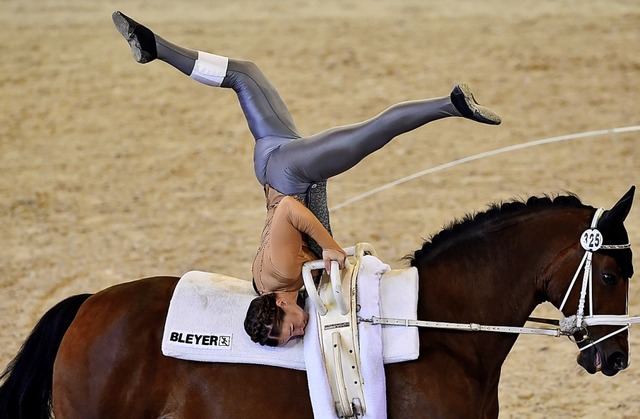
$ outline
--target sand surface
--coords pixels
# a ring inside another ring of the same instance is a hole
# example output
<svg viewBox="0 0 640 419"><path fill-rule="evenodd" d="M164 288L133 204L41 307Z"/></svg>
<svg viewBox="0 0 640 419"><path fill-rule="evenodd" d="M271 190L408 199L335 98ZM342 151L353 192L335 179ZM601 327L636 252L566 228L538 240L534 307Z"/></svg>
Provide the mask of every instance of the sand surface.
<svg viewBox="0 0 640 419"><path fill-rule="evenodd" d="M206 88L160 62L142 66L133 61L128 48L111 23L110 13L118 8L148 25L166 38L188 47L256 61L278 88L302 132L309 134L337 125L361 121L399 101L446 95L457 80L471 83L479 100L500 112L505 123L495 128L460 119L440 121L403 136L355 168L329 182L330 204L335 207L357 195L397 179L465 157L539 139L640 125L640 3L633 1L511 1L503 0L443 2L407 1L315 1L239 0L224 3L200 0L108 2L4 0L0 12L0 232L0 367L4 368L39 317L52 305L70 294L96 291L118 282L159 274L179 275L194 268L248 279L264 216L262 192L252 173L252 141L233 92ZM415 179L333 211L332 222L337 241L346 246L363 240L373 243L382 258L396 268L402 266L400 259L453 219L484 209L489 202L571 190L591 205L609 207L640 177L640 132L630 131L551 143L479 159ZM576 347L563 338L521 337L505 363L500 389L501 418L634 418L640 416L639 364L613 378L586 375L575 362ZM640 244L640 208L634 208L626 221L634 247ZM640 284L631 281L630 312L640 315ZM639 334L631 334L632 353L640 350ZM554 309L544 306L539 311L553 316Z"/></svg>

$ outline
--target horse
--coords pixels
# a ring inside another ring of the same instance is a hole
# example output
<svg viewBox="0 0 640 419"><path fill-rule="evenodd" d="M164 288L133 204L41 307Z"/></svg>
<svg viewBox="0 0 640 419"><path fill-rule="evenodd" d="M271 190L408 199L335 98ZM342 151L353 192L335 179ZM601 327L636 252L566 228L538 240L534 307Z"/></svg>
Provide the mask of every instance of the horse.
<svg viewBox="0 0 640 419"><path fill-rule="evenodd" d="M160 349L164 318L178 277L149 277L119 284L96 293L73 296L58 303L42 317L2 376L4 382L0 390L0 416L10 418L48 418L52 412L56 418L299 418L312 416L305 372L268 366L185 361L163 356ZM417 251L404 257L419 273L418 318L448 322L523 326L536 306L548 300L566 317L576 313L581 300L579 287L570 287L571 278L579 271L585 250L581 245L581 235L592 226L596 209L581 202L577 195L539 196L490 205L485 211L459 219L428 239ZM519 335L425 328L419 329L420 355L415 361L385 365L388 418L412 417L445 418L496 418L499 412L498 387L503 363ZM592 252L593 302L586 307L585 314L622 315L626 314L629 280L633 273L632 256L624 223L630 209L636 187L632 187L611 209L604 212L596 224L606 246ZM628 332L615 333L612 325L596 325L587 327L588 337L575 343L581 350L576 362L588 372L612 376L628 366Z"/></svg>

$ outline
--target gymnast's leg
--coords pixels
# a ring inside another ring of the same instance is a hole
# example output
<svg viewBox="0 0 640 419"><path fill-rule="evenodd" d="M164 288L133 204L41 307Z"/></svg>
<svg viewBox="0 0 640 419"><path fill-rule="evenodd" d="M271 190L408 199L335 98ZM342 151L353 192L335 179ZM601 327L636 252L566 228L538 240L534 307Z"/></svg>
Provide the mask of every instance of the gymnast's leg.
<svg viewBox="0 0 640 419"><path fill-rule="evenodd" d="M197 81L210 86L231 88L236 92L255 139L271 136L282 136L288 138L297 138L299 135L286 106L276 90L256 65L248 61L235 60L201 51L192 50L171 43L120 12L114 12L112 17L117 29L129 42L134 58L141 63L147 63L157 59L164 61Z"/></svg>
<svg viewBox="0 0 640 419"><path fill-rule="evenodd" d="M112 18L117 29L129 44L135 60L140 63L147 63L158 59L167 63L195 80L210 86L232 88L236 93L256 143L254 151L254 171L259 182L264 186L269 180L266 175L267 167L271 153L283 143L300 137L288 109L276 90L256 65L247 61L236 60L200 51L191 50L174 44L153 33L150 29L119 12L114 12ZM326 194L326 181L322 181L306 184L304 189L296 188L307 206L317 217L329 232L331 232Z"/></svg>
<svg viewBox="0 0 640 419"><path fill-rule="evenodd" d="M465 83L459 83L453 90L450 96L432 99L404 102L393 106L371 119L357 124L334 128L316 135L295 140L283 144L271 157L268 168L267 175L273 187L284 193L291 194L299 193L308 184L328 179L351 168L368 155L380 149L398 135L412 130L433 121L448 117L465 117L479 122L496 125L501 122L500 117L488 108L480 105L476 102L470 89Z"/></svg>
<svg viewBox="0 0 640 419"><path fill-rule="evenodd" d="M233 59L200 51L191 50L174 44L153 33L150 29L119 12L114 12L112 18L117 29L129 43L134 57L139 63L147 63L157 59L166 62L191 78L209 86L230 88L235 91L253 137L257 141L254 156L254 168L259 181L263 186L267 181L265 174L269 153L283 142L301 137L282 98L257 66L252 62Z"/></svg>

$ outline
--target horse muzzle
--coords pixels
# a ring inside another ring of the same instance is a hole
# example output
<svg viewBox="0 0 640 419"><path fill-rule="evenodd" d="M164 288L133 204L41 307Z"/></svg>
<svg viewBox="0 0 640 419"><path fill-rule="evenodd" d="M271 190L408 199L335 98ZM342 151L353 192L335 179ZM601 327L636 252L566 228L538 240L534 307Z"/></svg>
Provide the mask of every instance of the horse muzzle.
<svg viewBox="0 0 640 419"><path fill-rule="evenodd" d="M614 376L619 372L627 368L628 364L628 353L621 350L617 350L610 353L607 353L600 348L596 347L591 347L579 353L577 359L578 364L585 369L588 373L593 374L600 372L607 376Z"/></svg>

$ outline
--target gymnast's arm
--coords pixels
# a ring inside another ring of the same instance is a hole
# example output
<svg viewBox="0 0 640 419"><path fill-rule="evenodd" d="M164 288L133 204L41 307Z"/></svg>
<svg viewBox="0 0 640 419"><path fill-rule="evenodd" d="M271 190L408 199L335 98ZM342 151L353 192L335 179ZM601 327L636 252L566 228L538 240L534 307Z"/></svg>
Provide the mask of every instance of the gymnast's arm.
<svg viewBox="0 0 640 419"><path fill-rule="evenodd" d="M298 232L306 234L313 238L323 249L323 259L328 272L330 269L330 263L334 260L338 262L341 269L344 268L346 254L311 211L303 205L291 197L286 197L279 205L284 205L283 214L287 218L289 222Z"/></svg>

